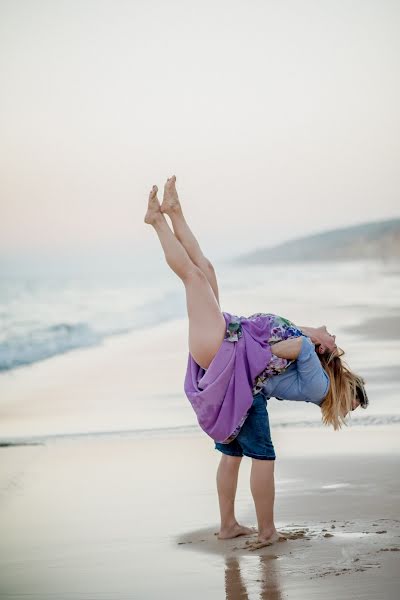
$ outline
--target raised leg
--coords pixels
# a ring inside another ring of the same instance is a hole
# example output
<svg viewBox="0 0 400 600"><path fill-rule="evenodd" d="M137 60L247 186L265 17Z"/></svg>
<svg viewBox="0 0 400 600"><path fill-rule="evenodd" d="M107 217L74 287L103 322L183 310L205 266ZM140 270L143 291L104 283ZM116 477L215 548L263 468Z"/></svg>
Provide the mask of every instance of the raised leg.
<svg viewBox="0 0 400 600"><path fill-rule="evenodd" d="M218 469L216 478L220 511L221 521L220 531L218 535L218 539L228 539L243 535L248 535L254 533L253 529L242 526L236 520L234 507L238 478L239 469L242 457L231 456L226 454L222 454Z"/></svg>
<svg viewBox="0 0 400 600"><path fill-rule="evenodd" d="M206 370L222 344L225 334L226 324L212 289L204 273L193 263L185 249L170 228L164 215L160 210L160 206L157 196L157 186L153 186L149 196L148 208L144 221L153 226L161 243L167 263L182 281L185 287L187 307L189 322L189 351L197 363Z"/></svg>
<svg viewBox="0 0 400 600"><path fill-rule="evenodd" d="M168 214L172 224L175 235L185 248L193 263L200 268L205 275L210 284L219 305L219 293L217 279L214 267L208 258L205 257L196 238L186 222L175 186L176 177L172 175L167 181L164 187L164 192L163 201L161 205L161 212Z"/></svg>

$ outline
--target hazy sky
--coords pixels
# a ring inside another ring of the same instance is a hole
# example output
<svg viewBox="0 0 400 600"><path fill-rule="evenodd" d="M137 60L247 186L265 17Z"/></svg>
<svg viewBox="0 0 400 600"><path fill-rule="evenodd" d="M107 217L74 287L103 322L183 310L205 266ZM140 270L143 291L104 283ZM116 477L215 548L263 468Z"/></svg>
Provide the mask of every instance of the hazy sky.
<svg viewBox="0 0 400 600"><path fill-rule="evenodd" d="M166 178L174 173L187 217L209 257L244 251L319 230L399 215L400 2L396 1L268 0L138 1L0 0L0 193L0 252L5 257L101 256L111 252L142 261L161 252L154 230L143 223L149 189L156 182L161 189Z"/></svg>

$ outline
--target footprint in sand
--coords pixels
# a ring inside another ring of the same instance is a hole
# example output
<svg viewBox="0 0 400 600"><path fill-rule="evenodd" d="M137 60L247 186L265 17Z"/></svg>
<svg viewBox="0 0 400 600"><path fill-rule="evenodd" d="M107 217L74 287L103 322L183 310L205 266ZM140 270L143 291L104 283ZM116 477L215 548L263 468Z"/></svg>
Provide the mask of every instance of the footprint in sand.
<svg viewBox="0 0 400 600"><path fill-rule="evenodd" d="M304 529L300 529L292 531L285 531L283 532L287 539L294 540L299 539L306 538L306 535L309 534L309 530L310 529L306 528Z"/></svg>

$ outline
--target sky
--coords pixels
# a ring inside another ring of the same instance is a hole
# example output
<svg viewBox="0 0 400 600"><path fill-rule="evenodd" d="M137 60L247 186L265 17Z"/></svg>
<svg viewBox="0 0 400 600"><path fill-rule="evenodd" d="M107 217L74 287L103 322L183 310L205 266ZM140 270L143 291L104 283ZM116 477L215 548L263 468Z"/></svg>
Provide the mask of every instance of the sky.
<svg viewBox="0 0 400 600"><path fill-rule="evenodd" d="M174 174L185 215L208 258L226 257L315 232L399 215L400 153L400 5L397 1L263 0L238 1L86 0L0 0L0 256L5 264L33 264L102 261L106 264L159 261L161 249L154 230L143 222L149 190L154 183L162 190L166 178Z"/></svg>

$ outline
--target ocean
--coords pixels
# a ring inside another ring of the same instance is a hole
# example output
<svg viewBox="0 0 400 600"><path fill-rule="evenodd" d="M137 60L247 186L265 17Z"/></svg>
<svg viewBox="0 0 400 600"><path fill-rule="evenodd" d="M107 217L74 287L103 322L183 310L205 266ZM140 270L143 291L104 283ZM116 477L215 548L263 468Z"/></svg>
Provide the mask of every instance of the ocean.
<svg viewBox="0 0 400 600"><path fill-rule="evenodd" d="M345 349L349 365L366 379L370 402L368 410L358 410L352 421L364 425L396 424L400 422L400 408L397 386L400 376L400 349L399 332L400 310L400 272L396 264L367 261L327 263L322 262L267 266L236 266L221 261L215 264L219 285L221 309L234 314L247 316L256 312L274 312L285 316L300 325L326 325L329 331L336 334L338 345ZM108 338L148 330L150 336L156 335L155 325L186 321L186 305L183 285L164 263L160 262L158 267L147 272L145 267L136 273L72 277L60 274L56 277L4 277L0 283L0 380L12 372L16 377L25 370L35 368L35 364L56 359L84 348L101 346ZM163 399L153 398L144 414L138 410L137 418L131 420L127 433L145 434L167 430L173 433L198 427L185 402L182 371L182 389L170 389ZM305 403L273 401L272 413L276 426L320 426L320 416ZM57 429L57 435L85 434L89 432ZM110 430L100 426L90 434L112 434ZM187 347L181 347L182 355L187 356ZM123 435L123 428L117 427L115 431Z"/></svg>

